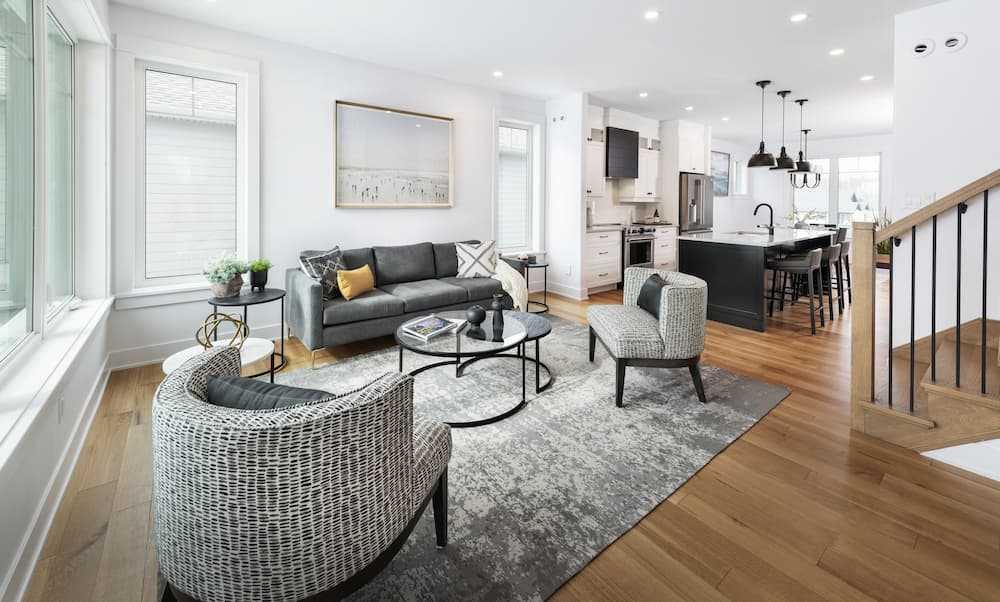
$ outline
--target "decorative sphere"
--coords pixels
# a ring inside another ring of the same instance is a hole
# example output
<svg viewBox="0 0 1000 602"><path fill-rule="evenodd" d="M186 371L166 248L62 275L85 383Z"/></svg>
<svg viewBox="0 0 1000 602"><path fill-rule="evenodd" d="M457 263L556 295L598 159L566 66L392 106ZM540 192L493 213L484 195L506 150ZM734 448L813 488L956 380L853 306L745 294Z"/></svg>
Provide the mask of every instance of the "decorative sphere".
<svg viewBox="0 0 1000 602"><path fill-rule="evenodd" d="M466 318L469 323L476 326L484 322L486 315L486 310L478 304L467 309L466 314Z"/></svg>

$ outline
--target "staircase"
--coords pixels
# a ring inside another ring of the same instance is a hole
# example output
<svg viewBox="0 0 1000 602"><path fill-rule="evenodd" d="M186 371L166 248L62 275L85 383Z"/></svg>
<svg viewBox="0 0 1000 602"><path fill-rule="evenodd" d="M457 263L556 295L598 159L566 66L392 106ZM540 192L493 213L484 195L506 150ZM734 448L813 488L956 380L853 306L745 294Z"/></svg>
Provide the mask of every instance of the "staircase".
<svg viewBox="0 0 1000 602"><path fill-rule="evenodd" d="M852 425L855 430L922 452L961 444L1000 438L1000 328L998 300L990 297L992 279L1000 278L1000 270L989 263L989 191L1000 185L1000 169L877 233L871 223L854 223L852 257L855 297L852 326ZM875 245L882 240L890 241L889 270L875 270ZM965 224L981 217L973 237ZM929 333L918 338L918 328L928 326ZM941 298L955 304L942 310ZM944 245L939 244L945 236L951 239ZM977 310L969 316L973 301ZM876 294L887 287L889 294Z"/></svg>

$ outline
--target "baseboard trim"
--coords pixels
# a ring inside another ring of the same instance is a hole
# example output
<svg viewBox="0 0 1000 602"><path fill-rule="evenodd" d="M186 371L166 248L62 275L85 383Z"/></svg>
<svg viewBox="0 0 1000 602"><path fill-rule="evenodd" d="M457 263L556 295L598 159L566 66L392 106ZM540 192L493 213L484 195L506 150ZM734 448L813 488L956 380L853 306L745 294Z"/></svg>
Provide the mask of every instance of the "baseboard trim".
<svg viewBox="0 0 1000 602"><path fill-rule="evenodd" d="M193 338L186 338L177 340L124 349L112 350L110 354L110 371L118 370L161 362L172 354L196 344ZM275 340L280 337L281 325L278 323L265 326L254 327L251 332L251 336Z"/></svg>
<svg viewBox="0 0 1000 602"><path fill-rule="evenodd" d="M548 285L549 292L555 293L568 298L579 301L587 299L588 297L585 290L553 282L550 281Z"/></svg>
<svg viewBox="0 0 1000 602"><path fill-rule="evenodd" d="M56 514L83 448L84 443L98 409L109 379L110 372L109 365L110 353L104 360L88 396L86 405L75 426L73 433L64 450L57 469L51 477L42 501L34 515L31 528L21 543L9 581L0 593L0 600L14 602L22 599L30 585L31 578Z"/></svg>

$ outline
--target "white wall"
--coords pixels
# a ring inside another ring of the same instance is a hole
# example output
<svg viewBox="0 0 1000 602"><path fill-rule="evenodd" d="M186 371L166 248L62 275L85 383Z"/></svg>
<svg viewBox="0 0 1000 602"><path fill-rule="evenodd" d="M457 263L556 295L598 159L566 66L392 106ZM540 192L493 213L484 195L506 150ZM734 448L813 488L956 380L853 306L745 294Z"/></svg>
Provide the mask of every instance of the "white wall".
<svg viewBox="0 0 1000 602"><path fill-rule="evenodd" d="M586 297L582 279L582 248L585 225L585 204L583 200L583 153L586 127L587 95L576 93L550 100L546 104L548 175L548 201L547 234L550 290L579 300Z"/></svg>
<svg viewBox="0 0 1000 602"><path fill-rule="evenodd" d="M898 218L1000 167L1000 123L995 114L1000 91L1000 82L989 76L1000 53L1000 39L994 33L1000 18L1000 4L992 0L954 0L898 15L895 21L895 55L894 194L901 201ZM981 316L983 263L982 254L982 198L972 200L963 219L962 288L962 323ZM938 247L937 330L955 326L956 241L956 210L952 209L938 219ZM930 334L931 227L928 222L917 231L916 310L915 338ZM911 243L908 234L896 252L896 305L893 342L896 346L909 340ZM989 281L987 316L1000 319L1000 279L994 275L1000 262L1000 245L990 244L988 264L993 272ZM952 32L964 32L968 37L968 46L957 52L946 52L942 42ZM931 54L917 58L910 53L913 44L926 39L933 40L937 48ZM992 239L1000 230L1000 203L991 202L989 226ZM991 192L993 199L1000 199L1000 189Z"/></svg>
<svg viewBox="0 0 1000 602"><path fill-rule="evenodd" d="M297 264L298 251L305 249L449 241L471 238L489 239L493 237L492 181L494 112L514 111L521 115L536 115L540 123L545 117L545 102L432 78L113 4L110 16L113 33L134 35L259 60L261 75L261 172L262 254L275 262L270 277L275 285L283 286L284 270ZM332 204L333 102L347 100L454 117L454 207L450 209L333 209ZM114 311L112 341L115 365L151 362L191 343L195 328L210 311L204 301ZM278 305L251 308L250 324L258 333L277 336ZM118 198L115 204L134 201Z"/></svg>

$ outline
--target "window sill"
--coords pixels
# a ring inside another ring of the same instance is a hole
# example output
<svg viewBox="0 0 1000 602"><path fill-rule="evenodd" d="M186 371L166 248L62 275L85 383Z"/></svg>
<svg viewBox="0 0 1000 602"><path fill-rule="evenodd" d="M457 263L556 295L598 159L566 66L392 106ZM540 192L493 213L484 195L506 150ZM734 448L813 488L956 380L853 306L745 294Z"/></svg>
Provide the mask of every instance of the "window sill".
<svg viewBox="0 0 1000 602"><path fill-rule="evenodd" d="M179 284L136 289L116 295L114 306L116 310L126 310L201 301L206 300L210 295L207 281L194 283Z"/></svg>
<svg viewBox="0 0 1000 602"><path fill-rule="evenodd" d="M80 355L87 352L88 344L93 335L109 314L113 298L83 301L76 309L69 311L48 330L43 338L36 336L28 340L0 373L0 456L0 467L4 464L38 414L54 395L63 379L69 372Z"/></svg>

